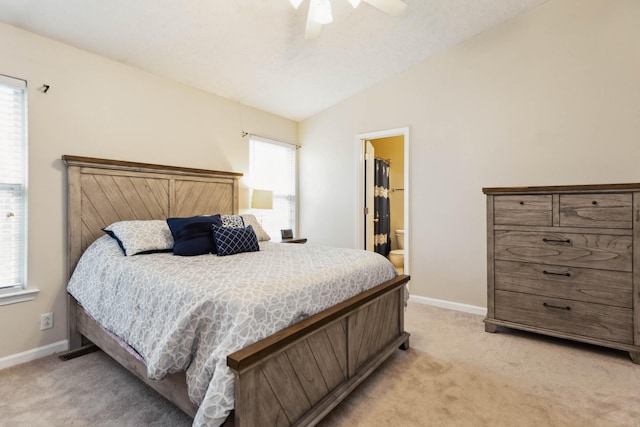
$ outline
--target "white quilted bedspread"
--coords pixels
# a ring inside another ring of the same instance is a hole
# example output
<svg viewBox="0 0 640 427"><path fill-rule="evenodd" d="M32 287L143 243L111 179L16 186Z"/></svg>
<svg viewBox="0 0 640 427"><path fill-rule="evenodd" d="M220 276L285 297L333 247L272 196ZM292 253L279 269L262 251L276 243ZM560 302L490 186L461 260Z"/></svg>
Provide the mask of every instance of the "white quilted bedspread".
<svg viewBox="0 0 640 427"><path fill-rule="evenodd" d="M180 257L170 253L125 257L115 241L106 235L93 243L82 256L68 286L68 290L101 325L131 345L146 361L149 379L162 379L166 374L186 370L190 399L201 406L194 420L194 426L214 426L222 424L233 407L233 374L226 365L227 355L291 325L305 317L319 312L396 276L396 271L386 258L372 252L307 245L260 242L260 252L246 253L223 257L212 255Z"/></svg>

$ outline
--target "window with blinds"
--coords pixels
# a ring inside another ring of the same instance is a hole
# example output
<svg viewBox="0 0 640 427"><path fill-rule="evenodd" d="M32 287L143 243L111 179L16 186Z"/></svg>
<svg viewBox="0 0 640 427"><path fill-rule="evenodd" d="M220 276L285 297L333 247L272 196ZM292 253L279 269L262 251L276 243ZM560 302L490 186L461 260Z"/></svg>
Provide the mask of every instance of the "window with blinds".
<svg viewBox="0 0 640 427"><path fill-rule="evenodd" d="M0 233L2 240L0 247L0 290L9 288L20 289L26 287L26 269L27 177L27 145L26 82L22 80L0 75Z"/></svg>
<svg viewBox="0 0 640 427"><path fill-rule="evenodd" d="M250 186L254 189L268 190L273 191L273 208L269 210L263 209L257 209L251 210L267 233L275 240L280 240L280 229L291 229L296 231L296 203L297 173L296 146L289 144L258 137L252 135L250 141Z"/></svg>

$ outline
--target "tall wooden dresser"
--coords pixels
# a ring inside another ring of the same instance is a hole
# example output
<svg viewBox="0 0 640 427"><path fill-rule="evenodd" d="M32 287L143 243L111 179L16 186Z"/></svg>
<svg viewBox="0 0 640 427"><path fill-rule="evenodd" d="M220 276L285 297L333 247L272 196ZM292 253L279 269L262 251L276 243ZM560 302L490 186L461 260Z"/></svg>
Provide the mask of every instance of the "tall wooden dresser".
<svg viewBox="0 0 640 427"><path fill-rule="evenodd" d="M486 332L494 332L499 325L628 351L633 362L640 364L640 184L493 188L482 188L487 197L488 314L484 321Z"/></svg>

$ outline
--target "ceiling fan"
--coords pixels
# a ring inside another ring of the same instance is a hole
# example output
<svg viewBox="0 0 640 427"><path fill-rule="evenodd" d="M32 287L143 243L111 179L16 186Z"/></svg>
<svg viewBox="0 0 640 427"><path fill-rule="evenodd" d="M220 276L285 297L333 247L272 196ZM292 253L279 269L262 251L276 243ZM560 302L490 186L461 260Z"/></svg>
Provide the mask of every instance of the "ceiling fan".
<svg viewBox="0 0 640 427"><path fill-rule="evenodd" d="M318 37L323 25L331 23L333 19L330 0L310 0L305 34L305 38L310 39ZM408 6L403 0L346 0L356 9L362 1L371 5L384 12L394 16L401 15ZM304 0L289 0L294 8L298 9L301 4Z"/></svg>

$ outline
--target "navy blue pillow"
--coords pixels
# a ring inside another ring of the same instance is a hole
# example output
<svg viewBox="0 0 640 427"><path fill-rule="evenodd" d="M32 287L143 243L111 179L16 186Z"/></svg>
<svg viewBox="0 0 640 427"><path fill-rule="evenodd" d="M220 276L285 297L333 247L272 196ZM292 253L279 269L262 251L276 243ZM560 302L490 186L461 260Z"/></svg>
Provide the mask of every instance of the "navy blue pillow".
<svg viewBox="0 0 640 427"><path fill-rule="evenodd" d="M216 246L211 231L213 225L222 226L221 216L218 214L210 216L199 216L184 218L168 218L167 223L174 239L173 251L174 255L187 256L192 256L212 253L216 253Z"/></svg>
<svg viewBox="0 0 640 427"><path fill-rule="evenodd" d="M222 227L214 225L212 228L218 256L223 256L246 252L250 252L259 251L259 246L257 237L251 225L244 228Z"/></svg>

